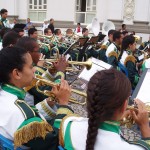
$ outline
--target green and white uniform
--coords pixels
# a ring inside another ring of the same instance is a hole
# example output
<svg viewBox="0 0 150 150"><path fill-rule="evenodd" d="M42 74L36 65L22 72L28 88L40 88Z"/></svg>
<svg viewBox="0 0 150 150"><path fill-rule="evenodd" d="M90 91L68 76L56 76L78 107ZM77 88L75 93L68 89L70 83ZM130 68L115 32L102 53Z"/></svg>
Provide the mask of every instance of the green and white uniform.
<svg viewBox="0 0 150 150"><path fill-rule="evenodd" d="M7 28L10 28L9 20L8 19L4 19L0 17L0 29L5 28L3 27Z"/></svg>
<svg viewBox="0 0 150 150"><path fill-rule="evenodd" d="M127 68L129 80L131 81L132 86L133 90L136 86L139 80L139 76L138 72L136 68L136 60L134 56L133 55L131 50L125 50L123 53L123 54L120 60L121 64L125 66Z"/></svg>
<svg viewBox="0 0 150 150"><path fill-rule="evenodd" d="M118 64L118 58L120 54L120 52L119 48L120 50L119 45L118 47L115 43L111 43L109 47L107 48L106 52L106 56L109 64L113 66L115 68L117 68Z"/></svg>
<svg viewBox="0 0 150 150"><path fill-rule="evenodd" d="M139 150L149 150L150 148L150 142L149 140L145 140L137 141L129 143L123 139L120 135L121 134L120 130L120 126L119 122L111 121L105 121L99 125L98 133L96 139L94 150ZM60 132L61 130L60 135L61 135L59 140L60 140L61 145L63 145L66 150L85 150L86 144L87 135L88 129L88 118L76 117L73 116L69 117L65 117L61 125Z"/></svg>
<svg viewBox="0 0 150 150"><path fill-rule="evenodd" d="M49 98L43 94L38 92L35 86L35 85L37 81L38 80L33 80L30 86L26 87L25 90L27 91L26 95L25 100L30 106L34 106L36 103L39 110L40 109L42 108L42 111L40 112L45 118L49 120L55 117L56 115L57 109L58 109L56 105L55 105L51 108L47 103L46 98ZM55 75L51 75L49 72L49 71L42 67L36 66L35 69L36 67L35 75L39 75L43 77L45 79L49 81L52 81L56 83L60 83L60 79L63 77L64 79L64 73L59 71ZM51 88L51 87L46 85L44 86L40 86L39 89L42 90L49 90L50 92Z"/></svg>
<svg viewBox="0 0 150 150"><path fill-rule="evenodd" d="M108 40L104 42L101 47L99 53L99 59L107 63L106 51L110 44L111 44L110 40Z"/></svg>
<svg viewBox="0 0 150 150"><path fill-rule="evenodd" d="M16 147L20 146L25 144L25 146L29 147L33 150L56 150L58 145L58 130L52 127L42 116L39 112L41 111L36 108L37 107L30 107L24 100L25 95L25 91L22 89L17 88L17 87L6 84L2 84L1 86L0 93L0 119L1 117L0 126L0 134L1 134L5 137L13 141ZM67 114L73 113L71 109L67 106L59 106L59 108L57 111L56 119L61 119ZM66 110L68 111L64 111L64 109Z"/></svg>

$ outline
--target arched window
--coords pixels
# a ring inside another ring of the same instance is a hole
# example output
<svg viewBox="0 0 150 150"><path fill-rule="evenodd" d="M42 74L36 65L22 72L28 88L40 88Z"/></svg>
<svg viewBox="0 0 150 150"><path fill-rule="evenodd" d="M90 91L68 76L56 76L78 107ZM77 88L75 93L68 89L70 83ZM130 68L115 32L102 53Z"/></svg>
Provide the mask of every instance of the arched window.
<svg viewBox="0 0 150 150"><path fill-rule="evenodd" d="M42 21L42 23L44 19L46 19L47 4L47 0L29 0L29 18L33 21Z"/></svg>

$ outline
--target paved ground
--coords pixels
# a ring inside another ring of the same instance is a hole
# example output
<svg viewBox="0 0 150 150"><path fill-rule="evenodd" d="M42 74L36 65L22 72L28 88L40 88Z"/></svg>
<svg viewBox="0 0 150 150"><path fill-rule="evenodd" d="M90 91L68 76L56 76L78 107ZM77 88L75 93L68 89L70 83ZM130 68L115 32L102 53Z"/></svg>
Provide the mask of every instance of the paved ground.
<svg viewBox="0 0 150 150"><path fill-rule="evenodd" d="M122 126L121 129L122 132L125 138L130 141L133 141L137 139L140 139L141 135L140 137L140 133L139 130L138 130L136 125L133 125L135 126L131 126L133 127L130 129L127 128ZM72 88L77 89L80 91L83 91L84 93L83 87L82 89L83 82L77 78L79 76L76 74L70 73L72 74L67 74L67 77L66 77L69 82L72 86ZM80 115L81 116L85 117L87 116L86 105L82 105L84 106L78 104L70 103L70 105L74 111L76 113ZM77 100L81 102L85 101L84 100L84 98L76 94L72 94L72 98L73 97Z"/></svg>

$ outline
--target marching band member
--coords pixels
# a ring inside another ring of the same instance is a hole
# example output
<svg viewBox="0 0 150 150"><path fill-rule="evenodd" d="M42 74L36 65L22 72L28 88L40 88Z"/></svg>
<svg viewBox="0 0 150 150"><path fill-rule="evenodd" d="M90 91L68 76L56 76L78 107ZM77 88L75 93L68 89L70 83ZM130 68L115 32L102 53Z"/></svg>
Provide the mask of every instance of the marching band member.
<svg viewBox="0 0 150 150"><path fill-rule="evenodd" d="M58 63L54 63L55 69L56 69L56 73L54 73L54 71L50 69L47 69L43 67L44 61L39 61L39 60L41 56L40 49L39 51L39 46L35 40L29 37L24 37L20 39L19 39L17 43L16 44L17 47L20 47L26 49L30 54L33 60L33 62L35 70L35 74L38 75L42 76L46 79L52 81L56 83L60 83L60 79L63 77L64 79L64 74L67 64L65 60L65 58L60 59L60 63L58 60ZM33 105L38 103L39 102L43 101L43 100L48 97L40 93L36 90L35 84L34 84L26 88L30 95L29 98L26 99L30 105ZM42 86L41 89L44 89L51 90L51 87L47 86ZM32 98L31 99L31 94L34 97Z"/></svg>
<svg viewBox="0 0 150 150"><path fill-rule="evenodd" d="M45 28L44 31L44 35L51 36L53 36L51 29L47 28Z"/></svg>
<svg viewBox="0 0 150 150"><path fill-rule="evenodd" d="M80 61L82 61L83 57L84 59L84 61L89 58L92 57L93 57L97 58L98 56L98 52L97 51L93 49L93 45L89 46L83 51L85 52L82 52L82 48L79 52L78 59ZM82 33L83 38L88 38L89 40L89 32L87 28L83 28Z"/></svg>
<svg viewBox="0 0 150 150"><path fill-rule="evenodd" d="M119 149L126 150L146 150L150 149L150 130L148 117L148 113L144 104L139 100L134 100L138 108L138 112L136 113L133 111L129 112L132 116L137 124L139 125L142 135L142 139L138 141L130 142L125 139L121 134L120 128L120 124L119 120L126 114L126 110L128 103L128 99L131 93L131 86L130 82L126 76L121 72L120 72L115 69L110 69L108 70L104 70L96 73L90 80L88 84L87 93L87 106L88 118L85 118L74 115L69 115L64 118L60 126L60 144L67 150L121 150Z"/></svg>
<svg viewBox="0 0 150 150"><path fill-rule="evenodd" d="M136 46L135 37L131 36L133 35L129 35L125 37L124 38L122 42L122 52L119 59L120 59L121 64L125 66L127 68L129 80L130 80L132 85L132 89L134 89L136 86L139 80L139 76L138 72L136 68L136 60L134 56L133 55L133 54L136 50Z"/></svg>
<svg viewBox="0 0 150 150"><path fill-rule="evenodd" d="M55 35L55 42L52 43L57 47L56 50L59 50L59 53L62 54L66 51L67 48L65 42L64 44L64 39L60 29L55 29L54 33Z"/></svg>
<svg viewBox="0 0 150 150"><path fill-rule="evenodd" d="M103 43L100 49L99 54L99 59L105 62L107 62L106 51L108 47L113 41L113 33L116 31L114 30L109 30L108 35L108 40Z"/></svg>
<svg viewBox="0 0 150 150"><path fill-rule="evenodd" d="M115 31L117 32L114 32L113 36L113 40L114 42L110 44L111 45L107 48L106 52L106 56L109 64L110 64L114 67L117 68L118 66L118 58L120 54L120 46L122 42L123 36L119 31Z"/></svg>
<svg viewBox="0 0 150 150"><path fill-rule="evenodd" d="M0 81L1 85L0 90L0 119L1 117L0 126L0 134L14 142L15 147L19 147L23 145L28 147L33 150L56 150L58 145L58 130L52 126L41 116L40 111L42 110L37 110L36 107L31 107L24 101L25 93L22 87L29 86L34 77L34 69L32 65L32 59L30 54L25 50L20 48L12 47L1 49L0 54ZM72 113L72 110L67 106L70 95L70 87L66 81L62 79L61 84L59 89L56 87L53 89L59 103L59 107L56 118L61 119L67 114Z"/></svg>
<svg viewBox="0 0 150 150"><path fill-rule="evenodd" d="M38 33L36 28L30 28L28 31L28 33L29 37L34 38L40 46L41 43L41 42L42 41L38 40ZM50 51L48 47L44 45L43 44L40 48L41 53L46 56L44 57L46 58L50 58Z"/></svg>
<svg viewBox="0 0 150 150"><path fill-rule="evenodd" d="M20 37L21 39L20 35L13 31L10 31L4 35L2 43L3 48L11 46L14 46L18 40Z"/></svg>
<svg viewBox="0 0 150 150"><path fill-rule="evenodd" d="M140 45L139 49L142 50L145 48L147 47L148 48L146 49L150 48L150 47L148 47L146 46L150 45L150 37L149 35L149 40L145 42L144 42Z"/></svg>
<svg viewBox="0 0 150 150"><path fill-rule="evenodd" d="M0 21L0 29L4 28L5 27L6 28L10 28L9 20L7 19L8 13L9 12L5 9L1 9L0 14L1 14Z"/></svg>

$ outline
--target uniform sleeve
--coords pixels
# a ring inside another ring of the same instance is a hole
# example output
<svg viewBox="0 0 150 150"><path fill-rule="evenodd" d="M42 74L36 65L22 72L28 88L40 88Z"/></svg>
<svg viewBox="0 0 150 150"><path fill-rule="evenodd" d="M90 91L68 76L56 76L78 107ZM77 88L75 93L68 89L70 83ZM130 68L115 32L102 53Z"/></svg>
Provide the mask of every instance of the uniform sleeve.
<svg viewBox="0 0 150 150"><path fill-rule="evenodd" d="M107 49L101 49L99 52L99 59L107 63L106 50Z"/></svg>
<svg viewBox="0 0 150 150"><path fill-rule="evenodd" d="M115 56L112 56L108 57L108 63L114 67L115 68L117 68L117 58Z"/></svg>
<svg viewBox="0 0 150 150"><path fill-rule="evenodd" d="M55 105L52 107L49 106L46 100L47 99L44 100L36 105L36 107L38 110L41 115L42 113L42 115L46 120L50 120L55 118L56 116L56 114L58 107Z"/></svg>
<svg viewBox="0 0 150 150"><path fill-rule="evenodd" d="M126 67L128 71L128 75L130 80L132 84L133 87L134 85L134 88L137 84L139 80L139 76L137 71L136 68L135 64L133 62L129 61L126 63Z"/></svg>
<svg viewBox="0 0 150 150"><path fill-rule="evenodd" d="M53 130L52 132L48 132L45 138L46 139L40 138L36 138L30 141L25 145L29 147L33 150L57 150L58 144L59 144L58 141L58 137L59 133L58 132L58 128L60 125L61 121L66 115L73 114L73 110L68 106L62 105L60 105L57 111L53 126Z"/></svg>

